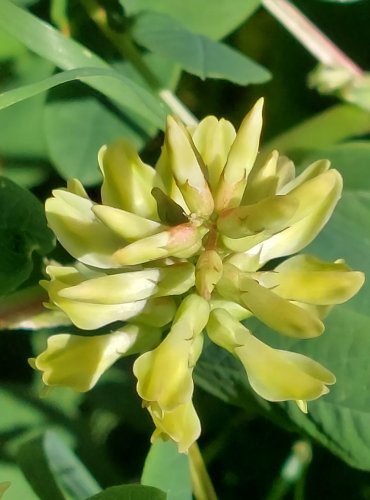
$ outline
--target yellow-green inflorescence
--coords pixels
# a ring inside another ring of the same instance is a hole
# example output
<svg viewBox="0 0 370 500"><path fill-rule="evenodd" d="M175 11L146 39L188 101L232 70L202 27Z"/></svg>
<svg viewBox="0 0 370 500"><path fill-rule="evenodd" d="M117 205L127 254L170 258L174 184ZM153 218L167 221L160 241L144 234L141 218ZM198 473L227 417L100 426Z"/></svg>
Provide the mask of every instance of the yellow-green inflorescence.
<svg viewBox="0 0 370 500"><path fill-rule="evenodd" d="M62 385L84 392L93 387L103 372L122 356L139 353L134 365L138 393L156 425L153 440L160 436L174 440L180 451L186 451L200 435L200 423L192 401L194 387L192 373L202 350L204 335L239 359L255 392L268 401L294 400L304 412L308 402L324 395L335 381L334 375L320 364L301 354L271 348L254 336L242 322L253 315L280 334L300 339L315 338L324 332L322 318L331 306L346 301L358 291L364 280L363 273L353 271L341 260L326 262L310 255L297 253L313 240L330 217L341 195L343 178L326 160L316 161L296 177L293 162L273 151L265 162L256 166L262 122L262 100L259 100L243 121L237 133L230 122L209 115L194 128L187 128L174 117L168 118L163 148L155 169L142 162L132 146L123 140L101 148L98 161L104 177L100 204L91 200L78 180L69 181L67 188L55 190L45 204L48 223L60 242L78 263L72 267L49 265L46 270L51 280L42 282L50 297L50 306L62 310L73 324L84 330L94 330L112 323L118 326L113 332L101 335L79 336L65 333L49 337L46 350L31 361L33 366L42 372L44 384L51 386ZM265 265L277 257L280 263L274 267Z"/></svg>

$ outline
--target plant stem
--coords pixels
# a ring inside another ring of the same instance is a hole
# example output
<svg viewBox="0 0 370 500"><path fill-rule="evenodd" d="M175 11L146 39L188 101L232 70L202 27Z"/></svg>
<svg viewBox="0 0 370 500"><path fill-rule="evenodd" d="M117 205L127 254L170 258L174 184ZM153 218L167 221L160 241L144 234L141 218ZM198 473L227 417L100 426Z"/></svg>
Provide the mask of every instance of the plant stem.
<svg viewBox="0 0 370 500"><path fill-rule="evenodd" d="M217 497L209 476L202 456L199 449L197 442L196 442L189 448L189 454L190 470L194 495L196 500L217 500Z"/></svg>
<svg viewBox="0 0 370 500"><path fill-rule="evenodd" d="M90 17L100 30L115 47L124 58L128 59L150 87L155 91L160 98L176 116L178 116L185 125L192 126L197 125L198 121L194 115L189 110L177 97L170 89L163 88L160 82L156 76L146 64L143 59L140 52L136 47L127 33L120 33L111 29L108 22L106 11L100 6L96 0L80 0L85 9Z"/></svg>
<svg viewBox="0 0 370 500"><path fill-rule="evenodd" d="M296 7L287 0L262 0L262 4L317 60L326 66L335 67L341 67L346 69L355 76L363 76L363 70L356 64L343 52L322 32Z"/></svg>
<svg viewBox="0 0 370 500"><path fill-rule="evenodd" d="M265 500L282 500L294 483L296 483L301 479L307 468L312 458L312 451L310 442L301 440L303 441L297 441L293 446L291 452L285 461L278 476L275 480Z"/></svg>

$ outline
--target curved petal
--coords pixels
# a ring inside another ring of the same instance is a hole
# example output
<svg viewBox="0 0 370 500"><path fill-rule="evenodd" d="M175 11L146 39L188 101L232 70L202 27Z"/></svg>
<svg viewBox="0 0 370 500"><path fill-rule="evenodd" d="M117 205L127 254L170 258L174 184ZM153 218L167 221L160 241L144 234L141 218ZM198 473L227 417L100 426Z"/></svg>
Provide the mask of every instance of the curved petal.
<svg viewBox="0 0 370 500"><path fill-rule="evenodd" d="M85 392L92 388L104 372L120 357L151 348L160 341L160 330L136 325L127 325L117 331L106 335L94 336L81 336L66 334L54 335L48 338L47 349L35 358L30 361L34 368L42 372L44 385L53 386L62 386L69 387L79 392Z"/></svg>
<svg viewBox="0 0 370 500"><path fill-rule="evenodd" d="M208 172L208 180L213 193L215 192L221 173L226 163L231 146L235 140L236 134L234 127L229 121L223 119L219 120L213 116L207 116L196 127L192 134L193 141L195 146L203 160Z"/></svg>
<svg viewBox="0 0 370 500"><path fill-rule="evenodd" d="M136 241L116 251L113 256L114 261L123 266L139 264L169 257L174 257L187 258L194 255L198 251L201 246L203 237L206 233L207 229L203 227L198 227L190 223L180 224L169 229Z"/></svg>
<svg viewBox="0 0 370 500"><path fill-rule="evenodd" d="M59 291L59 296L64 298L81 302L88 302L96 304L118 304L142 300L154 296L158 297L168 295L178 295L186 292L189 288L193 286L195 281L193 265L185 262L171 265L160 268L149 268L137 271L112 274L84 281L79 284L63 289Z"/></svg>
<svg viewBox="0 0 370 500"><path fill-rule="evenodd" d="M213 211L214 205L213 198L207 181L205 175L203 161L196 149L190 135L184 126L169 115L167 121L167 125L165 139L166 148L170 161L172 173L185 201L191 212L197 214L202 217L209 217Z"/></svg>
<svg viewBox="0 0 370 500"><path fill-rule="evenodd" d="M262 117L263 99L259 99L252 109L243 120L237 133L234 141L231 146L227 161L219 180L215 195L215 204L217 211L238 206L242 200L245 189L247 185L247 179L253 167L257 156L262 125Z"/></svg>
<svg viewBox="0 0 370 500"><path fill-rule="evenodd" d="M105 304L90 302L84 302L63 297L61 293L64 290L72 286L78 286L85 281L85 277L75 268L67 267L48 266L47 271L51 277L51 281L41 281L40 283L48 292L51 302L63 311L78 328L89 330L96 329L116 321L125 321L133 318L145 310L147 304L147 300L140 300L132 302L115 304Z"/></svg>
<svg viewBox="0 0 370 500"><path fill-rule="evenodd" d="M329 392L327 385L335 384L335 377L331 372L318 363L303 355L286 351L273 349L251 335L246 338L244 346L235 347L235 355L239 357L246 370L251 387L263 398L270 401L301 400L307 401L316 399Z"/></svg>
<svg viewBox="0 0 370 500"><path fill-rule="evenodd" d="M268 261L274 258L290 255L299 251L310 243L316 236L329 219L341 195L342 189L342 179L340 175L337 171L331 170L311 180L310 188L306 193L307 195L301 200L301 204L291 222L291 226L276 234L266 239L261 243L250 249L249 252L253 254L259 253L261 266ZM291 193L298 196L298 191L292 191ZM321 189L319 197L318 189ZM320 182L316 182L318 178Z"/></svg>
<svg viewBox="0 0 370 500"><path fill-rule="evenodd" d="M170 331L167 336L157 348L140 356L134 363L134 373L138 380L137 390L142 399L150 403L155 403L164 411L170 411L192 399L193 389L192 371L202 349L203 339L201 332L207 322L209 314L209 306L207 301L194 294L185 298L177 313Z"/></svg>
<svg viewBox="0 0 370 500"><path fill-rule="evenodd" d="M103 268L109 268L120 267L117 263L112 260L113 253L124 244L124 240L115 234L98 219L93 212L93 202L89 199L64 190L55 190L53 193L54 197L46 200L45 207L48 224L53 231L64 248L75 258L88 265Z"/></svg>
<svg viewBox="0 0 370 500"><path fill-rule="evenodd" d="M155 442L158 438L165 437L171 438L177 445L179 453L186 453L191 445L197 440L201 432L201 427L199 419L194 407L191 401L179 406L170 412L164 412L160 418L157 412L156 413L149 404L148 410L152 417L156 428L151 438L151 442Z"/></svg>
<svg viewBox="0 0 370 500"><path fill-rule="evenodd" d="M295 338L311 338L316 337L322 334L324 330L324 326L320 319L311 312L296 305L280 297L272 291L262 286L257 281L247 278L241 279L241 289L243 293L241 294L242 304L246 307L261 321L273 329L284 335Z"/></svg>
<svg viewBox="0 0 370 500"><path fill-rule="evenodd" d="M345 302L358 292L364 281L364 273L352 271L343 261L329 262L324 262L312 256L306 255L298 255L288 259L276 267L274 271L258 273L258 280L260 284L268 288L273 288L274 293L286 299L303 302L316 305L331 305Z"/></svg>
<svg viewBox="0 0 370 500"><path fill-rule="evenodd" d="M158 222L142 217L133 213L105 205L95 205L91 208L93 212L99 220L119 237L126 241L130 241L142 238L160 232L166 228Z"/></svg>
<svg viewBox="0 0 370 500"><path fill-rule="evenodd" d="M98 157L99 163L104 179L101 191L103 204L137 214L137 215L154 220L158 220L156 205L155 201L151 194L152 188L159 183L158 175L153 168L143 163L135 150L129 143L124 140L119 140L112 144L101 148Z"/></svg>

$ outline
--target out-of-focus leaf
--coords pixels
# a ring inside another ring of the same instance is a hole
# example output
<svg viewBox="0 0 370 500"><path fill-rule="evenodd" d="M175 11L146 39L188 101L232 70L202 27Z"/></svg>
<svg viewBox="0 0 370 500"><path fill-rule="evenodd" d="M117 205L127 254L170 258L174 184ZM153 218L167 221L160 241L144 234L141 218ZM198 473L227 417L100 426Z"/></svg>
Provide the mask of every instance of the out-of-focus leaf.
<svg viewBox="0 0 370 500"><path fill-rule="evenodd" d="M353 137L369 133L370 131L370 114L367 112L355 106L347 104L342 104L333 107L306 120L280 135L265 145L262 151L263 157L273 149L277 149L282 154L294 157L295 161L303 159L306 154L314 149L325 148L344 140Z"/></svg>
<svg viewBox="0 0 370 500"><path fill-rule="evenodd" d="M4 32L0 31L0 60L11 59L9 58L15 57L22 53L25 50L23 45L13 37L10 36Z"/></svg>
<svg viewBox="0 0 370 500"><path fill-rule="evenodd" d="M167 441L157 440L151 447L146 459L142 476L141 483L143 484L157 487L166 492L167 496L167 500L191 500L192 494L191 482L188 456L184 454L180 454L175 443L171 441Z"/></svg>
<svg viewBox="0 0 370 500"><path fill-rule="evenodd" d="M14 160L5 158L2 162L0 169L1 174L20 186L27 189L37 186L46 180L49 174L49 171L45 164L40 161L35 160L28 163L26 160Z"/></svg>
<svg viewBox="0 0 370 500"><path fill-rule="evenodd" d="M12 95L15 102L67 81L80 78L90 85L126 108L133 110L158 127L163 126L165 110L160 101L154 94L127 78L121 75L113 69L102 59L83 46L71 39L66 38L51 26L13 4L8 0L1 0L0 5L0 28L17 38L31 50L62 68L67 70L76 71L76 73L60 73L42 82L38 82L32 86L28 87L28 96L24 95L24 88L16 89ZM9 95L5 94L0 97L0 107L11 104Z"/></svg>
<svg viewBox="0 0 370 500"><path fill-rule="evenodd" d="M0 231L1 235L0 244L0 295L8 293L16 288L30 275L32 268L32 255L35 250L42 255L46 254L52 250L54 243L53 233L48 229L44 212L42 205L33 194L23 189L4 177L0 177Z"/></svg>
<svg viewBox="0 0 370 500"><path fill-rule="evenodd" d="M11 484L9 481L4 481L0 483L0 498L2 498L4 493L7 491Z"/></svg>
<svg viewBox="0 0 370 500"><path fill-rule="evenodd" d="M264 68L247 57L224 44L216 42L205 36L197 34L187 29L179 22L169 16L154 12L146 12L137 17L133 30L133 35L137 42L152 52L156 52L179 64L185 70L202 78L219 78L226 79L241 85L246 85L252 83L262 83L270 79L270 73Z"/></svg>
<svg viewBox="0 0 370 500"><path fill-rule="evenodd" d="M141 117L131 112L121 113L115 108L109 106L90 92L80 92L73 86L58 88L51 91L46 102L44 118L44 129L50 155L54 165L61 176L65 178L77 178L86 185L93 185L101 180L101 176L97 161L97 152L103 144L109 143L120 137L125 137L139 150L155 132L156 128ZM177 80L177 71L173 64L153 54L146 54L143 59L165 88L171 88ZM116 67L117 71L139 84L146 85L130 63L126 62Z"/></svg>
<svg viewBox="0 0 370 500"><path fill-rule="evenodd" d="M0 492L0 498L6 500L16 500L20 499L35 500L40 500L34 493L30 486L27 482L20 470L19 467L13 464L2 462L0 460L0 474L2 479L7 479L10 483L9 488Z"/></svg>
<svg viewBox="0 0 370 500"><path fill-rule="evenodd" d="M308 164L319 159L330 159L332 166L340 171L344 181L344 189L352 191L361 191L370 192L370 141L354 141L314 151L305 158L305 164Z"/></svg>
<svg viewBox="0 0 370 500"><path fill-rule="evenodd" d="M2 163L7 166L7 159L21 160L21 158L34 159L46 159L46 153L45 140L42 133L43 111L45 96L40 94L22 102L18 102L12 108L4 109L0 112L0 127L1 131L0 154L3 156ZM52 74L54 67L49 61L45 60L30 52L23 45L23 51L22 55L14 60L12 67L12 71L5 77L1 84L0 101L2 100L5 92L12 88L21 87L37 80L42 80L48 77Z"/></svg>
<svg viewBox="0 0 370 500"><path fill-rule="evenodd" d="M64 179L77 178L85 185L93 185L101 181L101 174L98 165L97 158L98 150L103 145L121 137L130 135L128 130L117 115L92 96L85 96L74 100L57 99L49 102L45 111L45 130L48 140L50 157L58 172Z"/></svg>
<svg viewBox="0 0 370 500"><path fill-rule="evenodd" d="M104 93L115 100L123 106L144 116L156 126L163 126L164 111L150 93L137 85L127 78L112 69L106 68L92 68L84 67L82 68L61 72L41 81L8 91L0 95L0 109L7 107L61 84L76 80L80 80L94 87L98 88ZM0 15L1 13L1 3L0 5Z"/></svg>
<svg viewBox="0 0 370 500"><path fill-rule="evenodd" d="M108 488L100 493L91 497L85 500L166 500L166 494L158 489L153 487L148 486L136 485L121 485Z"/></svg>
<svg viewBox="0 0 370 500"><path fill-rule="evenodd" d="M338 3L342 4L355 3L364 0L320 0L320 1L332 3Z"/></svg>
<svg viewBox="0 0 370 500"><path fill-rule="evenodd" d="M99 485L75 455L54 432L48 431L43 435L25 442L21 447L18 454L18 461L21 468L26 477L41 500L64 500L67 498L73 500L83 500L101 490Z"/></svg>
<svg viewBox="0 0 370 500"><path fill-rule="evenodd" d="M261 3L261 0L217 0L204 0L200 3L199 0L157 0L154 2L151 0L119 0L125 9L128 15L133 15L146 10L153 10L170 16L182 23L189 29L195 32L208 36L213 39L219 39L224 37L254 13Z"/></svg>

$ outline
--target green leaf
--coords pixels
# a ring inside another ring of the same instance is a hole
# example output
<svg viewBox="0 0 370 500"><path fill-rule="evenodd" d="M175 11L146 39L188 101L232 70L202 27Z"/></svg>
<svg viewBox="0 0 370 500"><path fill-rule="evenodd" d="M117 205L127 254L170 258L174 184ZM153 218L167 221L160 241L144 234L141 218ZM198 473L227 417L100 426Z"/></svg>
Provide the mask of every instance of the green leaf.
<svg viewBox="0 0 370 500"><path fill-rule="evenodd" d="M360 1L364 1L362 0L319 0L322 1L332 3L340 3L340 4L355 3Z"/></svg>
<svg viewBox="0 0 370 500"><path fill-rule="evenodd" d="M0 114L0 128L2 132L0 144L0 152L3 157L2 160L10 159L19 160L20 158L35 159L46 158L46 149L45 140L42 133L43 113L43 107L45 99L45 95L38 95L26 101L20 102L9 108L3 110ZM36 80L40 80L48 77L52 74L54 67L51 63L29 52L23 47L24 54L20 57L14 60L12 72L1 84L1 90L3 91L28 84ZM0 92L0 101L3 99Z"/></svg>
<svg viewBox="0 0 370 500"><path fill-rule="evenodd" d="M8 489L5 491L4 496L0 496L1 499L8 500L26 499L29 500L39 500L39 498L33 491L20 470L16 465L9 463L0 461L0 473L1 481L5 480L11 483Z"/></svg>
<svg viewBox="0 0 370 500"><path fill-rule="evenodd" d="M146 459L142 476L141 483L147 485L154 486L159 488L167 493L167 500L191 500L192 494L191 482L188 456L178 452L176 444L171 441L167 441L157 440L151 447Z"/></svg>
<svg viewBox="0 0 370 500"><path fill-rule="evenodd" d="M128 138L132 142L137 142L136 136L114 111L110 109L93 96L87 95L68 99L69 92L65 92L62 99L58 98L59 93L52 93L52 99L48 101L45 111L45 131L48 144L50 157L59 174L65 179L77 178L85 185L94 185L102 179L97 160L97 155L101 146L111 142L123 136Z"/></svg>
<svg viewBox="0 0 370 500"><path fill-rule="evenodd" d="M18 460L20 467L35 491L42 500L63 500L67 499L74 500L83 500L101 490L101 488L87 470L72 452L54 432L48 431L42 436L34 438L28 441L21 446L18 454Z"/></svg>
<svg viewBox="0 0 370 500"><path fill-rule="evenodd" d="M148 90L120 74L109 66L106 62L83 46L71 39L65 37L51 26L13 4L8 0L1 0L0 5L0 27L23 43L31 50L62 68L71 71L58 74L48 79L20 89L13 90L11 96L7 93L0 95L0 108L14 103L65 82L80 79L116 102L144 117L151 123L159 127L163 126L165 114L165 110L157 97Z"/></svg>
<svg viewBox="0 0 370 500"><path fill-rule="evenodd" d="M190 73L198 76L203 79L208 78L223 78L244 86L253 83L262 83L268 80L271 76L267 70L255 62L224 44L216 42L205 36L194 33L185 28L181 23L169 16L154 12L146 12L137 17L133 30L133 35L137 42L151 51L159 54L177 63L184 69Z"/></svg>
<svg viewBox="0 0 370 500"><path fill-rule="evenodd" d="M344 140L353 137L366 134L370 132L370 114L353 105L345 104L340 104L314 116L297 125L275 138L264 146L262 152L263 157L274 149L276 149L282 154L293 156L295 160L302 160L308 152L321 148L325 148Z"/></svg>
<svg viewBox="0 0 370 500"><path fill-rule="evenodd" d="M35 250L42 255L49 253L54 245L54 238L52 233L47 227L43 207L33 194L21 188L5 177L0 177L0 231L1 235L0 246L0 295L8 293L13 290L28 278L32 270L32 255Z"/></svg>
<svg viewBox="0 0 370 500"><path fill-rule="evenodd" d="M345 190L358 191L366 191L370 192L370 141L354 141L314 151L305 158L305 165L322 158L331 160L332 167L339 170L343 178Z"/></svg>
<svg viewBox="0 0 370 500"><path fill-rule="evenodd" d="M153 10L170 16L180 22L187 28L192 31L208 36L213 39L219 39L224 37L232 31L254 13L256 9L260 6L262 0L216 0L204 0L200 3L199 0L156 0L154 3L153 0L120 0L128 15L133 15L146 10Z"/></svg>
<svg viewBox="0 0 370 500"><path fill-rule="evenodd" d="M100 493L91 497L85 500L166 500L166 494L158 489L149 486L133 485L120 485L108 488Z"/></svg>
<svg viewBox="0 0 370 500"><path fill-rule="evenodd" d="M20 87L0 94L0 109L5 108L25 99L29 98L54 87L70 81L79 80L96 88L104 93L126 108L136 112L158 127L163 127L164 111L157 103L157 101L147 91L130 80L112 69L106 68L91 68L85 67L79 69L64 71L38 82ZM1 12L1 3L0 5L0 14Z"/></svg>

